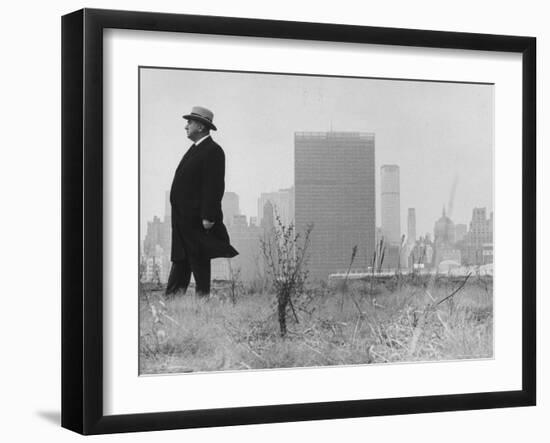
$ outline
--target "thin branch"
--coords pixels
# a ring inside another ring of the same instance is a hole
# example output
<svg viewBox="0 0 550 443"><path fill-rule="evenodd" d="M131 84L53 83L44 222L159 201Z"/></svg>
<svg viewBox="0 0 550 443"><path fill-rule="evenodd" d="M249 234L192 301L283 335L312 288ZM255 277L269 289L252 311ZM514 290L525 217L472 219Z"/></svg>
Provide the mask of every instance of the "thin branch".
<svg viewBox="0 0 550 443"><path fill-rule="evenodd" d="M437 307L438 305L452 297L462 289L465 285L468 280L472 274L471 271L466 277L459 287L452 292L452 293L435 304L434 307Z"/></svg>

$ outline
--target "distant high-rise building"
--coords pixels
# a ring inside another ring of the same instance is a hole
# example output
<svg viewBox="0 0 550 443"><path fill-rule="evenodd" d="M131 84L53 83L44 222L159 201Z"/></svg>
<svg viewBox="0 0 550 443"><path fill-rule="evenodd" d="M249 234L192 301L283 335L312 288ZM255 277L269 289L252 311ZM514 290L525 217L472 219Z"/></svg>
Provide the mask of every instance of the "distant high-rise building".
<svg viewBox="0 0 550 443"><path fill-rule="evenodd" d="M230 224L236 227L236 228L240 228L244 229L248 227L247 219L246 215L237 214L233 216L233 220Z"/></svg>
<svg viewBox="0 0 550 443"><path fill-rule="evenodd" d="M460 265L461 259L461 253L455 246L455 226L451 219L446 214L445 208L443 208L441 217L436 222L434 226L434 245L435 249L434 266L438 267L440 263L444 261L453 261Z"/></svg>
<svg viewBox="0 0 550 443"><path fill-rule="evenodd" d="M159 277L161 282L167 282L168 274L170 268L171 236L171 226L170 219L161 222L160 217L154 216L153 220L147 222L147 228L145 237L143 243L143 249L142 253L146 260L154 258L156 259L147 263L154 263L158 268L160 273Z"/></svg>
<svg viewBox="0 0 550 443"><path fill-rule="evenodd" d="M458 242L462 241L465 237L467 233L467 225L465 224L456 224L455 227L455 241Z"/></svg>
<svg viewBox="0 0 550 443"><path fill-rule="evenodd" d="M493 262L493 212L487 219L487 213L486 208L473 208L472 218L469 231L461 242L462 256L463 263L467 265L481 265Z"/></svg>
<svg viewBox="0 0 550 443"><path fill-rule="evenodd" d="M292 222L294 222L295 191L294 186L290 188L282 189L272 192L262 193L258 199L258 225L262 223L265 204L269 201L273 208L274 213L280 220L283 225L287 226Z"/></svg>
<svg viewBox="0 0 550 443"><path fill-rule="evenodd" d="M231 192L225 192L223 196L222 201L223 220L225 225L228 226L233 222L234 216L240 214L239 203L239 197L237 193Z"/></svg>
<svg viewBox="0 0 550 443"><path fill-rule="evenodd" d="M396 270L400 267L401 253L400 245L397 244L385 243L384 254L381 265L381 269L387 271L392 271Z"/></svg>
<svg viewBox="0 0 550 443"><path fill-rule="evenodd" d="M407 243L410 245L414 245L416 240L416 217L415 208L409 208L408 210L407 229L408 227L407 236L408 236Z"/></svg>
<svg viewBox="0 0 550 443"><path fill-rule="evenodd" d="M446 216L445 208L443 208L442 215L436 222L434 226L434 241L437 245L438 243L453 244L455 243L455 226L451 219Z"/></svg>
<svg viewBox="0 0 550 443"><path fill-rule="evenodd" d="M274 207L272 203L268 200L264 205L262 213L263 214L261 224L262 228L266 231L271 231L275 226L275 218Z"/></svg>
<svg viewBox="0 0 550 443"><path fill-rule="evenodd" d="M485 243L493 243L493 212L488 219L487 217L486 208L474 208L470 225L470 241L477 246L480 246Z"/></svg>
<svg viewBox="0 0 550 443"><path fill-rule="evenodd" d="M353 247L358 246L353 268L366 269L374 251L375 243L375 141L373 133L347 132L297 132L295 136L295 215L297 232L303 234L309 224L313 222L308 265L312 279L327 279L329 274L346 269L349 265Z"/></svg>
<svg viewBox="0 0 550 443"><path fill-rule="evenodd" d="M248 224L246 215L235 215L232 222L228 228L228 232L231 239L231 243L237 250L240 253L229 261L226 259L216 259L212 262L218 262L218 268L222 274L219 278L230 278L230 272L239 273L239 278L243 281L250 281L261 274L262 253L260 245L262 234L262 230L257 226Z"/></svg>
<svg viewBox="0 0 550 443"><path fill-rule="evenodd" d="M393 244L399 244L401 241L400 216L400 189L399 166L395 165L383 165L381 168L381 215L382 229L387 242Z"/></svg>
<svg viewBox="0 0 550 443"><path fill-rule="evenodd" d="M164 263L161 257L157 254L149 257L142 257L140 264L140 281L147 282L162 283L166 281L162 276L167 273L163 268ZM160 250L160 254L162 254L162 250Z"/></svg>
<svg viewBox="0 0 550 443"><path fill-rule="evenodd" d="M428 236L423 237L421 235L413 247L409 256L409 267L414 268L429 268L432 266L433 254L433 245L428 237Z"/></svg>

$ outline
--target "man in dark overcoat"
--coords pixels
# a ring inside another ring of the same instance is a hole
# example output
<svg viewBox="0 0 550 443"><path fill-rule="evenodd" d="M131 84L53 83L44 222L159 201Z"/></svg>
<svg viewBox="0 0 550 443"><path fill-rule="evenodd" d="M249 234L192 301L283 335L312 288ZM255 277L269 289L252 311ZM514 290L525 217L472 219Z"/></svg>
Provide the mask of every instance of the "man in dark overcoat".
<svg viewBox="0 0 550 443"><path fill-rule="evenodd" d="M192 273L196 284L195 294L205 297L209 295L211 274L210 260L219 257L231 258L239 253L231 246L228 233L224 224L221 201L224 193L225 157L224 150L210 137L210 131L217 129L213 122L213 112L203 107L195 106L190 113L183 116L187 121L185 128L189 139L194 142L185 154L176 169L170 193L172 225L171 268L166 289L166 296L173 296L179 293L186 293Z"/></svg>

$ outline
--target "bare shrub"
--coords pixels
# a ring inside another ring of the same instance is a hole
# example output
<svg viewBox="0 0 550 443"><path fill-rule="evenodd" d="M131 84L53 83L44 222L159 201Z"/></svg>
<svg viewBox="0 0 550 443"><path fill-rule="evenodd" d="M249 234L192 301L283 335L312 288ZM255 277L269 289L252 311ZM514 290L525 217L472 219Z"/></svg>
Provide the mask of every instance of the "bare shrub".
<svg viewBox="0 0 550 443"><path fill-rule="evenodd" d="M237 267L233 267L231 264L231 261L229 261L229 285L228 287L229 297L233 305L237 304L237 300L240 296L244 290L244 286L241 279L241 269Z"/></svg>
<svg viewBox="0 0 550 443"><path fill-rule="evenodd" d="M308 275L307 264L307 251L310 241L310 235L313 228L312 224L308 225L303 237L295 231L294 223L285 226L277 215L277 226L260 241L261 250L263 254L267 272L270 277L272 285L276 295L278 319L281 337L286 336L287 332L286 320L288 307L292 310L295 319L298 323L298 318L294 307L293 300L297 295L303 292Z"/></svg>

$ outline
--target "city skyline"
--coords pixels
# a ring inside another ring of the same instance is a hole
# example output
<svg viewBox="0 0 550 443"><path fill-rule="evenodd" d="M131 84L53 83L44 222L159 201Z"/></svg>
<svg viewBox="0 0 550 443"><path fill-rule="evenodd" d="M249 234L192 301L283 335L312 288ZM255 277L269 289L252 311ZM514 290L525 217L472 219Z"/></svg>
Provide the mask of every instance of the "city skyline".
<svg viewBox="0 0 550 443"><path fill-rule="evenodd" d="M410 209L414 209L415 227L414 232L416 238L428 234L433 235L433 222L438 219L441 213L441 207L445 208L446 213L448 214L447 207L444 203L435 210L437 214L432 220L427 220L430 227L424 231L416 229L416 208L407 207L406 203L402 203L399 209L407 208L407 211L400 212L406 212L407 216L405 226L407 226L407 233L402 225L400 229L400 237L404 235L409 239ZM294 188L294 184L288 188L286 188L260 192L256 200L256 206L253 210L257 212L248 213L241 210L239 205L238 215L245 215L249 224L252 219L256 219L258 225L260 224L262 216L259 211L261 198L262 194L271 195ZM456 225L468 225L471 218L471 213L465 220L452 218ZM165 203L164 216L169 215L169 204L168 197L169 191L165 191ZM472 207L469 211L472 211L477 208L484 208L490 213L494 212L486 206L479 204ZM231 215L235 214L235 211L231 210L229 215L224 212L224 223L231 219ZM230 190L226 190L224 195L236 195L239 202L241 197L240 195ZM145 219L145 225L156 217L161 218L161 214L153 214L150 219ZM140 229L140 238L143 242L146 234L146 229ZM378 207L375 211L377 215L382 210ZM375 228L382 228L381 223L377 223ZM377 202L382 201L378 197Z"/></svg>
<svg viewBox="0 0 550 443"><path fill-rule="evenodd" d="M417 235L432 231L432 222L440 215L442 205L457 222L467 222L472 207L478 206L493 210L493 86L489 85L332 77L142 68L140 72L140 222L142 233L153 214L163 214L164 191L169 189L175 168L191 143L185 136L183 114L194 105L201 104L213 110L218 131L211 133L226 152L226 190L239 193L241 212L253 216L256 212L258 195L292 187L294 171L294 133L306 131L353 131L375 133L377 150L375 162L376 172L384 164L400 165L401 193L400 226L407 226L406 208L415 206ZM376 225L380 227L380 176L376 175Z"/></svg>
<svg viewBox="0 0 550 443"><path fill-rule="evenodd" d="M478 205L470 208L470 217L460 223L453 219L452 220L457 230L457 236L460 229L461 234L460 239L468 232L470 224L482 213L484 217L488 215L491 219L493 216L493 211L488 210L488 208L483 206ZM226 214L224 211L224 223L231 224L231 216L238 215L240 218L244 216L247 224L260 227L259 215L246 214L239 209L236 211L230 211ZM427 235L434 239L434 225L441 216L441 213L431 221L431 228L424 232L419 232L414 228L412 229L416 240ZM406 239L410 239L409 231L411 231L409 221L410 223L411 209L413 214L414 220L416 219L416 208L408 208L407 233L401 228L401 236L405 235ZM152 218L146 221L146 225L152 222L156 219L166 221L170 214L165 211L163 217L158 214L154 214ZM232 198L236 196L237 200L241 197L233 191L225 191L224 198L229 194ZM141 240L143 241L147 233L146 229L141 232ZM275 191L272 191L266 194L273 194L279 191L288 191L288 188ZM443 206L443 214L447 216L446 206ZM376 229L381 229L381 226L376 225ZM222 205L226 204L222 198Z"/></svg>
<svg viewBox="0 0 550 443"><path fill-rule="evenodd" d="M381 264L383 270L391 272L399 267L405 272L419 265L444 272L454 267L488 264L493 262L493 213L488 214L486 208L473 207L469 224L454 223L447 215L444 207L439 218L433 221L433 231L416 237L413 226L407 226L415 238L399 245L388 241L385 247L385 259ZM337 207L328 208L318 204L308 204L308 194L317 192L315 184L308 192L307 174L305 178L306 190L298 190L299 212L302 226L308 216L321 212L317 226L317 235L327 241L319 242L317 237L312 235L308 263L311 279L326 279L329 275L340 272L349 266L350 251L355 244L359 247L353 270L367 272L370 263L368 226L373 224L368 216L364 221L365 230L361 225L345 224L346 218ZM212 260L212 276L216 279L228 279L232 269L238 269L243 280L248 281L256 277L261 270L259 260L261 256L260 239L276 227L274 206L268 199L263 207L264 219L261 223L256 223L257 217L240 214L238 205L239 195L228 191L222 204L229 209L224 219L233 243L241 253L229 263L224 259ZM165 283L170 267L170 245L171 229L170 214L165 212L164 219L158 216L147 222L147 231L141 249L142 278L146 281L155 281L155 274ZM409 208L409 218L414 219L414 208ZM382 238L381 228L377 228L378 241ZM334 170L335 176L341 175L342 170ZM361 202L353 211L361 211ZM347 204L358 205L352 198ZM344 179L337 188L347 185ZM365 201L367 210L369 197Z"/></svg>

